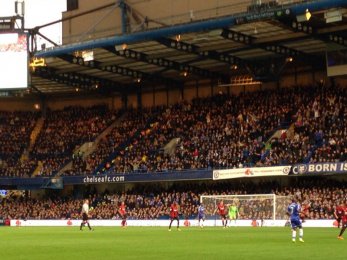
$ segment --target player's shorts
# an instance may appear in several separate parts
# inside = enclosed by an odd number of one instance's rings
[[[341,220],[341,226],[343,227],[347,227],[347,220]]]
[[[84,221],[88,221],[88,215],[85,213],[83,213],[82,216],[82,220]]]
[[[171,221],[172,220],[176,220],[179,221],[179,217],[177,216],[173,217],[175,216],[170,216]]]
[[[236,219],[237,218],[236,214],[229,214],[229,218],[232,219]]]
[[[224,214],[220,214],[220,216],[222,219],[226,219],[226,216],[228,215]]]
[[[292,219],[290,220],[291,226],[293,229],[298,228],[302,228],[302,223],[300,219]]]
[[[200,220],[204,220],[205,219],[205,215],[198,215],[198,219]]]
[[[121,215],[122,220],[126,220],[127,218],[127,214],[122,214],[124,215]]]

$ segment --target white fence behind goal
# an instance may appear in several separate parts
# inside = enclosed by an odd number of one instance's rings
[[[200,197],[200,201],[205,206],[206,219],[216,219],[216,215],[214,213],[218,203],[222,200],[226,206],[228,211],[228,206],[233,204],[237,206],[239,213],[238,219],[251,220],[270,220],[287,219],[286,214],[287,208],[290,202],[290,197],[282,196],[277,196],[274,194],[254,194],[250,195],[203,195]]]

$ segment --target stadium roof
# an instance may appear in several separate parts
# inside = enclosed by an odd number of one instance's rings
[[[283,69],[293,61],[300,66],[306,65],[322,70],[325,66],[325,55],[327,51],[343,49],[347,49],[347,1],[341,0],[332,1],[321,0],[292,5],[281,5],[275,4],[255,7],[246,13],[236,15],[160,28],[73,44],[59,46],[34,53],[36,58],[45,58],[46,66],[36,67],[32,77],[32,86],[36,91],[46,95],[71,92],[76,90],[83,91],[111,91],[120,92],[135,88],[140,84],[143,88],[157,86],[181,86],[187,81],[207,78],[223,84],[228,84],[232,78],[249,73],[255,80],[266,81],[277,80]],[[85,50],[93,50],[93,59],[89,61],[80,54]],[[329,13],[334,19],[326,20]]]

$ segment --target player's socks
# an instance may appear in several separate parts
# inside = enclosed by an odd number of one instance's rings
[[[299,240],[300,242],[304,242],[303,237],[303,229],[301,229],[303,228],[299,229]]]
[[[292,231],[292,241],[295,242],[296,238],[296,231]]]
[[[87,223],[89,230],[93,230],[92,229],[89,223]]]
[[[340,232],[339,237],[343,237],[342,236],[346,229],[346,227],[343,227]]]

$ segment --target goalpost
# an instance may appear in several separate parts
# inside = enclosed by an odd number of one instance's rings
[[[215,218],[214,212],[216,208],[218,203],[222,200],[227,208],[231,205],[235,205],[238,209],[239,214],[238,219],[241,220],[281,220],[286,219],[287,208],[289,204],[290,198],[289,196],[278,196],[274,194],[251,194],[247,195],[203,195],[200,197],[200,201],[204,206],[206,210],[206,217],[211,219]]]

